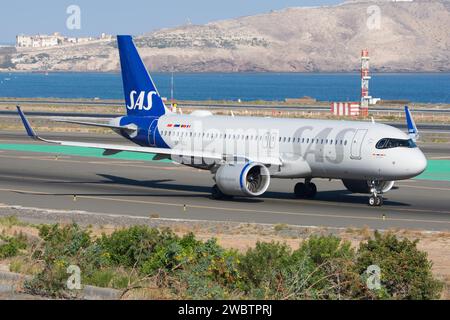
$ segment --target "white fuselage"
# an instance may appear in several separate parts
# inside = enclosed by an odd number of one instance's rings
[[[369,122],[352,121],[296,119],[216,116],[194,112],[190,115],[169,114],[159,117],[158,130],[165,143],[171,148],[189,149],[199,151],[220,151],[231,156],[240,156],[257,161],[265,156],[277,156],[283,165],[271,168],[271,176],[282,178],[297,178],[310,177],[370,180],[398,180],[411,178],[425,171],[427,160],[419,148],[402,146],[382,149],[377,148],[376,144],[383,138],[409,140],[408,136],[400,130],[387,125]]]

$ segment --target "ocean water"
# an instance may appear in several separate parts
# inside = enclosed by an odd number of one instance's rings
[[[282,100],[289,98],[308,96],[324,101],[358,101],[360,93],[360,79],[358,73],[218,73],[175,73],[174,78],[174,98],[182,100],[239,100],[245,101],[258,100]],[[0,97],[40,98],[86,98],[119,99],[123,98],[121,77],[119,73],[51,73],[47,75],[39,73],[0,73]],[[373,74],[370,86],[370,94],[374,97],[378,97],[388,100],[408,100],[413,102],[450,103],[450,73],[398,73],[384,74]],[[166,97],[170,97],[171,73],[153,73],[153,78],[161,94]]]

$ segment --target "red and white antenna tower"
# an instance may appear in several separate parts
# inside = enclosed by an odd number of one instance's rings
[[[370,100],[373,97],[369,96],[369,81],[371,77],[369,73],[370,64],[370,60],[369,53],[367,49],[363,49],[361,55],[361,107],[364,108],[368,108]]]

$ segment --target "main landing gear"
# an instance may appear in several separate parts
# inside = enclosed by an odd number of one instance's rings
[[[305,183],[298,183],[295,185],[294,192],[296,198],[303,199],[311,199],[315,197],[317,193],[317,188],[315,184],[311,182],[311,179],[305,179]]]
[[[382,206],[383,204],[383,199],[381,190],[378,190],[377,186],[378,186],[377,182],[375,181],[371,181],[369,187],[370,185],[370,191],[371,195],[369,198],[369,206]]]

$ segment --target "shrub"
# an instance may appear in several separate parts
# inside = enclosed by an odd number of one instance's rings
[[[81,230],[77,224],[67,225],[68,226],[50,225],[44,225],[39,228],[39,235],[43,240],[40,247],[35,252],[33,256],[36,260],[41,260],[43,265],[42,270],[31,280],[25,282],[25,289],[29,292],[34,294],[54,296],[55,297],[73,297],[75,293],[66,291],[66,283],[68,276],[66,272],[68,266],[72,264],[80,265],[80,261],[76,258],[91,245],[90,234],[86,231]]]
[[[175,234],[169,230],[160,231],[154,228],[149,228],[145,226],[135,226],[133,227],[117,231],[116,231],[109,236],[103,235],[101,239],[97,242],[101,248],[106,253],[113,264],[128,267],[141,267],[144,262],[151,258],[154,253],[157,246],[164,246],[176,238]]]
[[[196,240],[194,235],[191,233],[181,238],[174,235],[170,238],[166,238],[159,243],[155,244],[153,252],[142,265],[141,271],[143,274],[150,275],[154,274],[157,270],[163,270],[166,272],[172,272],[183,267],[189,263],[196,260],[197,256],[197,248],[202,244],[200,241]]]
[[[77,265],[81,269],[82,283],[105,287],[126,288],[131,284],[136,285],[150,283],[171,293],[177,298],[194,299],[228,299],[232,298],[269,299],[377,299],[384,298],[407,299],[437,299],[443,286],[432,277],[430,264],[426,254],[416,249],[416,242],[398,239],[393,235],[375,233],[374,238],[360,244],[358,252],[352,248],[350,243],[334,236],[312,236],[294,251],[286,244],[274,242],[268,243],[258,242],[255,247],[243,253],[222,248],[214,238],[204,242],[196,239],[192,233],[181,237],[168,230],[160,230],[143,226],[138,226],[119,230],[109,235],[104,234],[98,239],[93,239],[90,233],[73,224],[66,226],[44,226],[40,228],[40,235],[43,240],[32,257],[36,261],[42,261],[42,268],[26,286],[31,293],[68,298],[76,297],[76,293],[66,291],[66,282],[69,276],[66,272],[68,265]],[[369,290],[365,282],[365,270],[372,264],[380,265],[382,272],[381,278],[382,288],[377,291]],[[0,247],[0,253],[8,256],[16,254],[24,246],[21,237],[7,238],[7,243]],[[23,269],[19,264],[13,268]]]
[[[245,290],[258,298],[269,298],[276,294],[282,284],[285,273],[292,263],[291,254],[291,249],[285,244],[275,242],[267,243],[258,242],[255,247],[248,250],[242,257],[239,265],[239,269],[245,282]]]
[[[348,242],[342,242],[339,238],[332,236],[313,236],[292,253],[288,245],[277,243],[258,243],[254,249],[250,249],[243,257],[239,268],[246,285],[245,290],[252,297],[259,299],[338,299],[351,298],[357,293],[361,283],[359,275],[354,272],[354,261],[355,253]]]
[[[205,242],[196,241],[196,245],[189,259],[184,261],[173,273],[173,277],[174,281],[168,283],[173,292],[178,296],[187,299],[228,299],[232,297],[238,296],[241,288],[241,277],[238,270],[239,260],[239,254],[234,250],[227,250],[218,245],[216,239],[211,239]]]
[[[382,288],[380,292],[381,297],[397,299],[439,299],[442,288],[442,284],[434,278],[431,272],[432,263],[427,258],[427,254],[417,249],[417,241],[411,241],[407,239],[399,240],[394,234],[381,234],[375,231],[374,238],[360,244],[356,266],[356,270],[362,275],[370,265],[378,265],[381,270],[381,282]]]
[[[354,250],[351,247],[351,243],[347,241],[343,241],[339,238],[330,234],[329,236],[312,236],[307,240],[303,242],[299,249],[294,252],[294,256],[307,254],[309,256],[316,266],[320,265],[328,261],[336,259],[351,260],[354,258],[355,254]]]
[[[0,259],[10,258],[18,255],[21,249],[22,250],[23,250],[27,248],[27,238],[21,233],[13,237],[0,236],[0,241],[1,239],[4,243],[0,245]]]
[[[354,272],[354,264],[355,252],[351,247],[350,242],[342,240],[335,236],[330,235],[328,236],[312,236],[307,240],[293,253],[293,266],[290,270],[290,274],[287,280],[290,290],[290,297],[300,299],[346,299],[353,298],[356,293],[361,286],[360,276]]]
[[[44,261],[53,261],[61,257],[68,256],[75,256],[90,246],[91,242],[90,233],[81,229],[78,225],[74,224],[64,226],[54,225],[42,225],[39,230],[39,235],[43,240],[44,246],[38,253]]]

